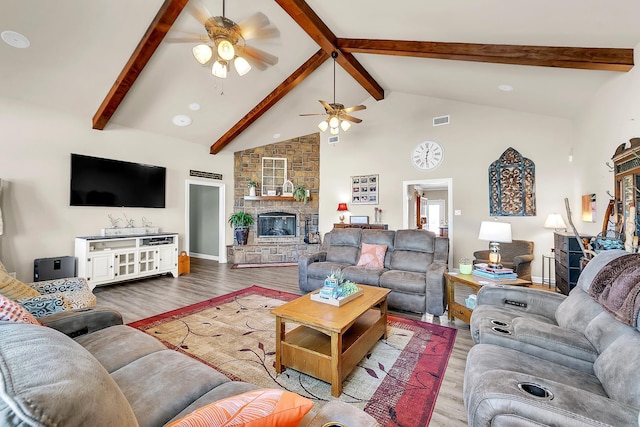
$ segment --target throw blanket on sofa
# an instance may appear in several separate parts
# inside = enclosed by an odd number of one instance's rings
[[[615,259],[602,268],[592,281],[588,291],[589,295],[618,320],[633,327],[637,326],[638,311],[640,310],[640,254],[628,254]]]

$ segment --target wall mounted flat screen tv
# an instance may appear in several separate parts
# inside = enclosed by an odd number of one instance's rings
[[[157,166],[79,155],[71,153],[71,162],[70,206],[128,207],[165,208],[166,168]]]

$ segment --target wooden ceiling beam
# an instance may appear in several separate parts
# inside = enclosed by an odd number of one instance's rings
[[[165,0],[165,1],[129,59],[120,73],[109,92],[93,117],[93,129],[103,130],[150,59],[189,0]]]
[[[337,47],[337,38],[335,35],[309,6],[304,0],[275,0],[309,36],[329,55],[335,51],[339,53],[336,62],[344,68],[374,99],[379,100],[384,99],[384,90],[357,60],[354,56],[349,53],[343,52]]]
[[[220,151],[245,130],[305,79],[330,57],[322,48],[311,57],[287,78],[229,130],[210,147],[210,154],[216,154]]]
[[[336,44],[341,51],[348,53],[361,53],[443,59],[519,65],[568,68],[592,70],[620,71],[625,72],[630,70],[634,66],[633,49],[613,48],[550,47],[544,46],[509,45],[411,41],[356,39],[350,39],[346,38],[337,40]]]

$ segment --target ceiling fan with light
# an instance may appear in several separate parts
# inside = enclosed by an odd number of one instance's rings
[[[338,56],[338,53],[334,51],[330,54],[334,61],[333,78],[334,76],[333,95],[334,101],[330,104],[325,101],[319,100],[325,109],[325,113],[329,117],[318,124],[319,129],[323,132],[330,128],[331,135],[337,135],[339,132],[339,128],[346,132],[352,125],[348,122],[361,123],[361,119],[348,115],[352,112],[366,109],[366,106],[360,105],[345,108],[343,104],[336,103],[335,98],[335,60]],[[325,115],[322,113],[316,113],[312,114],[300,114],[300,116],[306,116]]]
[[[213,61],[212,70],[213,75],[220,78],[226,78],[231,61],[238,74],[242,76],[249,72],[253,66],[261,70],[278,63],[277,57],[261,50],[247,45],[245,41],[279,37],[279,30],[270,23],[269,19],[261,12],[256,13],[240,23],[235,22],[225,16],[225,0],[223,0],[222,16],[212,16],[201,2],[196,0],[190,0],[186,7],[187,11],[204,26],[207,34],[188,34],[183,37],[176,37],[168,38],[167,42],[182,43],[198,43],[192,50],[194,57],[200,64],[205,65]]]

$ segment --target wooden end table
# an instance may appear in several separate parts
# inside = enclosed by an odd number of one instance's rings
[[[331,395],[338,398],[342,392],[342,382],[346,377],[381,337],[387,338],[387,296],[390,289],[359,285],[364,290],[363,295],[339,307],[311,300],[309,293],[270,311],[276,316],[276,372],[281,373],[288,367],[310,375],[331,384]],[[291,322],[301,325],[285,334],[285,322]]]
[[[469,287],[476,293],[486,284],[494,284],[516,286],[530,286],[533,282],[521,279],[507,280],[492,280],[488,278],[484,278],[470,274],[461,274],[458,272],[445,272],[448,307],[448,320],[453,321],[455,317],[469,324],[470,324],[472,309],[467,308],[466,306],[455,301],[455,284],[457,283]]]

